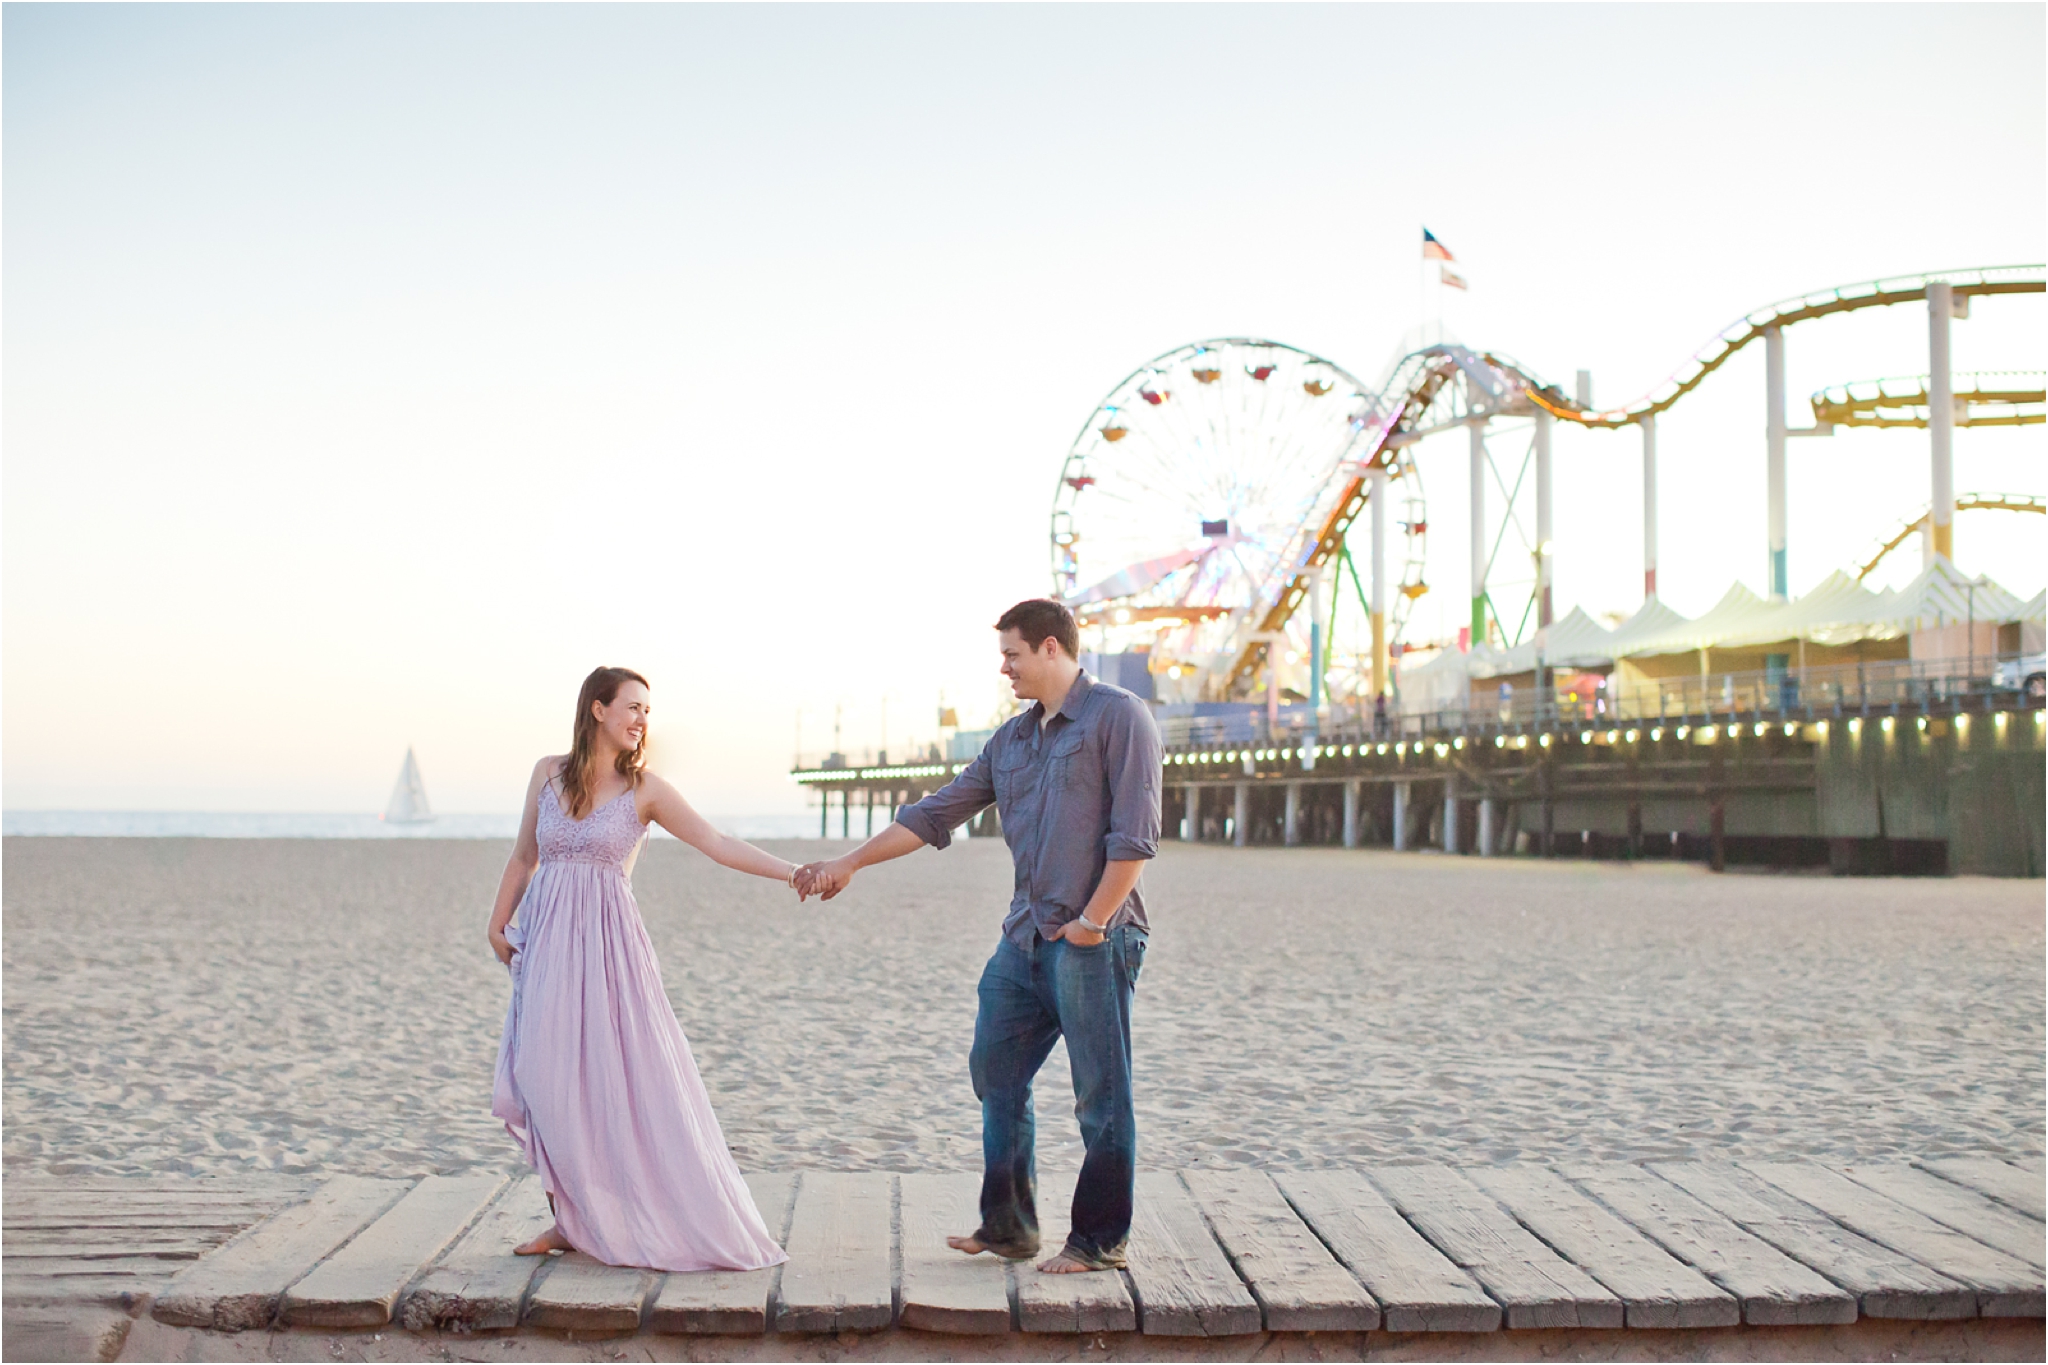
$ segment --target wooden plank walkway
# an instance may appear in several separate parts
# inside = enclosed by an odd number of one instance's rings
[[[723,1335],[867,1332],[898,1328],[983,1338],[1014,1332],[1244,1338],[1271,1332],[1483,1332],[1537,1328],[1823,1327],[1868,1318],[2042,1317],[2042,1222],[2021,1208],[2040,1172],[1992,1158],[1939,1158],[1920,1163],[1596,1163],[1455,1170],[1438,1164],[1273,1174],[1247,1169],[1141,1173],[1126,1271],[1063,1276],[945,1249],[944,1238],[978,1223],[975,1175],[806,1172],[748,1177],[757,1204],[791,1258],[769,1271],[674,1274],[601,1265],[587,1257],[515,1258],[510,1249],[548,1223],[536,1178],[450,1177],[390,1182],[343,1176],[310,1185],[187,1181],[7,1183],[5,1268],[11,1321],[38,1289],[65,1282],[141,1286],[160,1322],[203,1329],[401,1327],[429,1333],[531,1328],[587,1334],[651,1332]],[[1044,1257],[1064,1242],[1072,1177],[1051,1176],[1039,1190]],[[100,1276],[51,1270],[86,1260],[113,1268]]]
[[[946,1236],[972,1233],[979,1225],[980,1176],[964,1173],[943,1175],[905,1174],[899,1178],[901,1275],[898,1296],[900,1325],[916,1329],[971,1334],[1000,1334],[1011,1330],[1009,1280],[1004,1263],[992,1255],[964,1256],[946,1246]]]
[[[1918,1163],[1922,1168],[2009,1205],[2037,1219],[2048,1218],[2048,1183],[2038,1169],[2031,1170],[1989,1157],[1960,1156],[1931,1159]]]
[[[784,1266],[775,1298],[774,1326],[781,1332],[876,1331],[891,1325],[894,1315],[894,1277],[892,1238],[894,1178],[883,1174],[804,1172],[800,1180],[787,1244],[790,1261]]]
[[[1859,1314],[1854,1296],[1764,1242],[1682,1189],[1639,1167],[1616,1163],[1567,1167],[1562,1173],[1662,1247],[1706,1275],[1741,1304],[1743,1322],[1764,1327],[1853,1323]]]
[[[1530,1165],[1474,1171],[1474,1180],[1555,1250],[1565,1255],[1623,1301],[1626,1326],[1633,1328],[1684,1328],[1733,1326],[1741,1321],[1740,1304],[1697,1271],[1675,1259],[1654,1242],[1570,1186],[1554,1172]]]
[[[160,1293],[179,1271],[249,1227],[308,1194],[316,1182],[294,1177],[258,1176],[227,1179],[10,1176],[6,1180],[0,1234],[4,1234],[4,1292],[10,1323],[29,1304],[47,1304],[61,1312],[66,1305],[98,1304],[121,1309]]]
[[[2048,1229],[2041,1221],[2001,1205],[1984,1196],[1905,1164],[1848,1164],[1835,1167],[1841,1174],[1934,1220],[2041,1269],[2048,1261],[2043,1248],[2048,1245]]]
[[[781,1267],[748,1271],[718,1271],[667,1276],[649,1308],[646,1325],[653,1331],[696,1334],[758,1335],[767,1331],[769,1306]],[[777,1240],[785,1243],[798,1179],[790,1172],[745,1177],[759,1212]]]
[[[1735,1167],[1708,1163],[1653,1163],[1649,1168],[1760,1239],[1854,1295],[1864,1317],[1928,1320],[1976,1317],[1975,1292],[1908,1257],[1869,1240],[1781,1190]]]
[[[2043,1276],[2039,1270],[1821,1166],[1810,1162],[1744,1162],[1743,1167],[1873,1241],[1897,1251],[1978,1292],[1977,1314],[1986,1317],[2044,1317]]]
[[[1194,1336],[1230,1336],[1259,1332],[1262,1326],[1260,1308],[1209,1231],[1201,1213],[1178,1176],[1165,1172],[1139,1173],[1126,1276],[1138,1305],[1140,1330],[1151,1335]]]
[[[1557,1254],[1459,1172],[1437,1164],[1373,1169],[1369,1175],[1402,1214],[1438,1249],[1471,1274],[1502,1307],[1509,1329],[1589,1327],[1618,1329],[1624,1325],[1624,1304],[1583,1269]]]
[[[303,1201],[284,1208],[178,1273],[156,1300],[152,1311],[158,1320],[177,1325],[235,1331],[269,1326],[276,1318],[286,1290],[407,1194],[405,1182],[338,1175],[328,1180]]]
[[[1410,1225],[1361,1174],[1350,1170],[1279,1174],[1275,1180],[1303,1221],[1377,1300],[1385,1331],[1490,1332],[1502,1326],[1502,1309],[1468,1273],[1446,1257]]]
[[[1062,1249],[1068,1235],[1075,1182],[1074,1174],[1061,1172],[1042,1176],[1035,1194],[1042,1246],[1039,1258],[1013,1264],[1009,1271],[1017,1306],[1017,1329],[1026,1332],[1073,1334],[1134,1331],[1138,1327],[1137,1309],[1124,1276],[1104,1274],[1046,1275],[1035,1270],[1036,1262]]]
[[[1380,1327],[1379,1305],[1292,1208],[1268,1174],[1258,1170],[1190,1171],[1184,1178],[1234,1268],[1258,1302],[1267,1331],[1369,1331]]]

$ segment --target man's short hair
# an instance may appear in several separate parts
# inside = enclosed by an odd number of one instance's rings
[[[1040,598],[1019,602],[1006,611],[994,625],[998,631],[1016,631],[1031,650],[1036,651],[1048,637],[1056,639],[1069,658],[1079,658],[1079,626],[1070,608],[1055,600]]]

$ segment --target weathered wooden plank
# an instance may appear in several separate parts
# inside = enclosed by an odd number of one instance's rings
[[[539,1175],[516,1178],[438,1263],[432,1266],[400,1303],[396,1320],[408,1330],[480,1331],[518,1326],[529,1286],[548,1258],[514,1256],[513,1249],[545,1231],[554,1223]]]
[[[973,1232],[979,1221],[978,1200],[981,1177],[973,1174],[899,1176],[900,1244],[901,1271],[899,1321],[902,1326],[922,1330],[971,1334],[1007,1333],[1012,1323],[1005,1263],[988,1254],[967,1257],[945,1245],[945,1237]]]
[[[338,1175],[325,1182],[305,1200],[285,1207],[181,1271],[155,1300],[153,1316],[173,1325],[235,1331],[270,1325],[285,1290],[398,1200],[409,1187],[407,1182]]]
[[[1972,1156],[1954,1156],[1924,1160],[1916,1164],[1952,1182],[1965,1186],[2005,1203],[2034,1218],[2048,1220],[2048,1183],[2038,1171],[2029,1171],[1992,1157]]]
[[[183,1210],[222,1207],[270,1207],[304,1196],[306,1191],[284,1187],[268,1190],[159,1190],[147,1188],[128,1188],[83,1190],[53,1185],[16,1191],[10,1180],[5,1217],[10,1221],[18,1211],[59,1209],[127,1211],[141,1209]]]
[[[639,1329],[655,1275],[646,1269],[610,1266],[582,1252],[574,1251],[557,1255],[532,1290],[523,1319],[526,1325],[587,1333],[629,1333]]]
[[[1499,1329],[1503,1311],[1472,1278],[1415,1231],[1362,1175],[1351,1170],[1277,1174],[1274,1178],[1295,1209],[1378,1301],[1385,1331],[1483,1332]]]
[[[1624,1302],[1626,1327],[1638,1329],[1702,1328],[1740,1325],[1741,1313],[1738,1301],[1570,1185],[1553,1171],[1528,1164],[1509,1167],[1476,1169],[1469,1174],[1474,1182],[1513,1212],[1522,1224],[1597,1280]]]
[[[7,1175],[8,1199],[53,1191],[112,1192],[157,1192],[183,1194],[243,1193],[263,1197],[278,1196],[288,1198],[306,1195],[320,1183],[316,1178],[278,1173],[259,1173],[231,1176],[77,1176],[22,1173]]]
[[[889,1327],[893,1319],[892,1220],[893,1178],[884,1173],[805,1172],[799,1184],[787,1245],[789,1256],[775,1293],[775,1329],[786,1332],[878,1331]]]
[[[1301,1219],[1266,1173],[1256,1170],[1190,1170],[1183,1177],[1216,1238],[1260,1306],[1266,1331],[1368,1331],[1380,1328],[1379,1305]]]
[[[1975,1291],[1843,1227],[1810,1206],[1746,1172],[1724,1163],[1652,1163],[1649,1168],[1751,1233],[1856,1296],[1861,1312],[1867,1317],[1932,1320],[1975,1317]]]
[[[267,1208],[223,1214],[210,1213],[200,1216],[145,1214],[87,1216],[29,1215],[16,1222],[9,1222],[3,1231],[9,1236],[39,1230],[76,1230],[82,1233],[95,1233],[103,1230],[113,1234],[126,1230],[142,1232],[154,1229],[211,1230],[225,1229],[231,1233],[249,1226],[276,1210]]]
[[[1622,1301],[1582,1270],[1555,1254],[1488,1196],[1447,1166],[1430,1165],[1373,1168],[1367,1175],[1428,1240],[1475,1277],[1504,1310],[1505,1324],[1510,1329],[1569,1327],[1620,1328],[1626,1313]]]
[[[1176,1174],[1146,1171],[1138,1175],[1132,1232],[1127,1253],[1127,1270],[1138,1308],[1140,1329],[1148,1335],[1221,1336],[1257,1333],[1262,1325],[1260,1309],[1208,1229],[1195,1202]]]
[[[1041,1250],[1037,1258],[1010,1264],[1009,1271],[1016,1298],[1019,1330],[1036,1333],[1087,1333],[1135,1331],[1138,1323],[1137,1310],[1122,1276],[1108,1273],[1046,1274],[1035,1269],[1038,1261],[1050,1258],[1063,1247],[1069,1232],[1075,1174],[1062,1171],[1041,1176],[1034,1195],[1041,1235]]]
[[[1815,1163],[1803,1162],[1742,1162],[1737,1164],[1864,1236],[1910,1257],[1976,1291],[1978,1315],[1988,1317],[2041,1317],[2048,1313],[2048,1289],[2041,1271],[1958,1232]]]
[[[6,1235],[6,1257],[9,1267],[41,1258],[91,1259],[97,1257],[138,1255],[193,1260],[218,1246],[225,1238],[209,1239],[167,1229],[148,1229],[134,1235],[92,1238],[79,1237],[77,1230],[49,1230],[30,1233],[11,1232]]]
[[[2043,1223],[1980,1194],[1903,1163],[1831,1164],[1832,1170],[1921,1214],[2003,1252],[2039,1270],[2048,1265],[2043,1244],[2048,1232]]]
[[[303,1327],[372,1327],[390,1324],[399,1294],[460,1235],[505,1186],[504,1176],[427,1176],[388,1211],[286,1291],[280,1306],[284,1324]]]
[[[1853,1296],[1755,1236],[1680,1188],[1635,1165],[1606,1164],[1570,1166],[1562,1172],[1647,1236],[1702,1272],[1741,1303],[1745,1323],[1761,1326],[1841,1324],[1857,1320],[1857,1302]]]
[[[137,1280],[152,1286],[167,1285],[179,1272],[195,1264],[192,1258],[139,1254],[115,1256],[29,1258],[19,1261],[9,1254],[5,1272],[5,1293],[12,1297],[18,1285],[34,1280]]]
[[[650,1331],[698,1334],[757,1335],[766,1332],[769,1302],[780,1267],[756,1270],[673,1273],[667,1275],[648,1311],[646,1325]],[[758,1211],[779,1243],[785,1241],[798,1179],[795,1173],[776,1173],[745,1176]]]

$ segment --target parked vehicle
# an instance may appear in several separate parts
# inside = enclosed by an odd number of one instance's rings
[[[2037,653],[1998,663],[1993,674],[1993,685],[2000,690],[2013,690],[2021,692],[2026,705],[2040,707],[2048,697],[2048,655]]]

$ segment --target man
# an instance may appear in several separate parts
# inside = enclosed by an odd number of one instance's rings
[[[1077,662],[1079,631],[1071,611],[1054,600],[1018,602],[996,622],[1003,672],[1027,709],[1001,726],[971,765],[943,789],[901,810],[894,825],[843,857],[799,870],[798,889],[834,897],[862,867],[951,842],[951,832],[993,802],[1015,863],[1015,889],[998,946],[982,975],[969,1074],[983,1109],[985,1170],[980,1202],[982,1224],[971,1236],[947,1238],[950,1246],[972,1256],[986,1250],[1008,1259],[1028,1259],[1040,1251],[1035,1196],[1033,1080],[1057,1039],[1065,1036],[1086,1152],[1074,1197],[1068,1243],[1039,1269],[1067,1273],[1121,1268],[1132,1215],[1136,1139],[1131,1080],[1130,1007],[1149,932],[1139,882],[1143,862],[1155,856],[1160,826],[1161,744],[1149,711],[1135,695],[1087,676]]]

